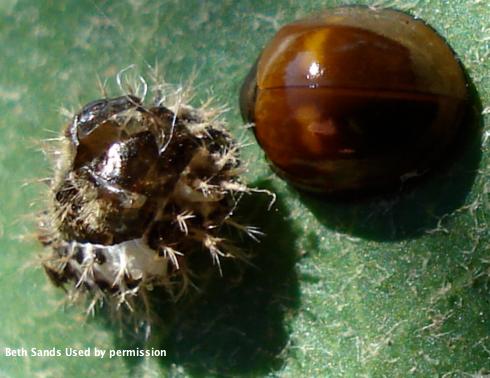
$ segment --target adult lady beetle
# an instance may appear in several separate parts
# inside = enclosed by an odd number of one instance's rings
[[[264,49],[241,88],[240,102],[242,117],[255,125],[255,135],[275,171],[294,185],[307,190],[333,193],[357,190],[376,190],[398,184],[408,177],[419,176],[432,168],[447,152],[459,131],[468,101],[467,85],[462,68],[452,50],[434,30],[423,22],[399,11],[361,7],[340,7],[282,27]]]

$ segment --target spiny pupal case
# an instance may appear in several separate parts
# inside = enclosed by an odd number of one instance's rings
[[[381,188],[398,184],[408,177],[420,175],[432,168],[447,152],[456,138],[467,103],[467,92],[465,76],[459,62],[451,49],[439,35],[422,21],[398,11],[357,6],[334,8],[304,20],[300,20],[282,27],[264,49],[242,87],[240,103],[243,118],[255,124],[255,135],[276,172],[298,187],[314,191],[333,192]]]
[[[146,106],[137,96],[127,95],[121,97],[90,102],[76,115],[66,129],[63,139],[65,151],[55,163],[55,174],[50,186],[48,208],[41,216],[39,239],[50,251],[44,259],[44,269],[55,284],[75,288],[74,292],[87,291],[95,293],[95,300],[115,298],[117,304],[128,303],[154,286],[163,286],[176,296],[184,292],[188,283],[200,273],[194,270],[193,261],[204,261],[211,269],[220,268],[220,258],[244,258],[243,253],[222,235],[223,226],[228,225],[252,236],[259,233],[255,228],[242,226],[231,217],[241,194],[251,190],[240,181],[239,175],[242,170],[238,155],[238,146],[212,112],[183,105],[171,110],[162,105],[158,98],[153,106]]]

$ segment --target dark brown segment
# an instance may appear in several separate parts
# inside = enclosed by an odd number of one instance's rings
[[[267,153],[270,160],[281,171],[285,172],[293,183],[298,180],[305,187],[307,180],[327,191],[350,189],[360,189],[366,186],[381,186],[387,181],[395,181],[405,174],[425,171],[452,142],[463,114],[465,102],[447,97],[329,89],[325,88],[311,89],[292,88],[260,91],[256,108],[256,122],[255,133],[258,141]]]
[[[110,99],[102,99],[94,101],[84,106],[84,107],[77,115],[75,119],[74,125],[76,128],[76,134],[79,140],[83,139],[89,135],[100,125],[111,117],[126,110],[133,108],[137,108],[141,103],[140,99],[134,96],[129,95]]]
[[[58,287],[63,288],[66,283],[70,277],[71,276],[67,275],[64,271],[59,271],[53,268],[46,264],[42,264],[42,266],[45,272],[52,284],[56,287]]]
[[[121,131],[119,124],[113,121],[104,121],[88,135],[84,138],[80,140],[76,152],[74,163],[74,168],[75,170],[89,163],[103,154],[108,148],[110,146],[119,139]]]
[[[464,75],[452,51],[442,38],[424,23],[400,12],[388,10],[375,10],[363,7],[343,7],[336,8],[309,19],[301,20],[283,27],[266,46],[258,63],[257,74],[258,87],[262,89],[294,86],[305,87],[359,88],[399,91],[406,91],[465,98],[466,94]]]
[[[146,188],[149,184],[147,181],[147,176],[151,171],[152,167],[156,165],[159,158],[159,150],[154,135],[149,132],[142,132],[132,136],[127,140],[114,143],[105,151],[103,156],[96,166],[94,173],[111,185],[116,185],[121,188],[139,193],[144,193]]]
[[[266,62],[268,50],[264,53],[264,59],[259,64],[259,76],[258,83],[260,89],[287,87],[326,87],[384,89],[414,91],[418,90],[415,69],[411,61],[410,51],[398,42],[369,31],[359,28],[336,26],[307,28],[305,25],[305,30],[295,36],[281,54],[271,56],[271,61]],[[269,48],[285,48],[273,45]]]
[[[254,111],[257,92],[257,61],[249,72],[244,81],[240,90],[239,100],[240,110],[243,119],[250,123],[255,121]]]

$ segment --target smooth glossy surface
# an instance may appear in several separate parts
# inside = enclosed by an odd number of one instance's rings
[[[435,31],[422,22],[400,12],[359,7],[344,7],[330,10],[315,17],[284,26],[267,45],[243,85],[240,102],[243,118],[255,124],[255,134],[273,167],[279,174],[295,185],[309,190],[331,192],[377,188],[398,183],[409,177],[418,176],[429,170],[447,152],[458,131],[467,102],[467,88],[464,74],[451,49]]]

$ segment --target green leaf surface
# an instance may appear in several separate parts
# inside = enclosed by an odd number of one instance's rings
[[[490,4],[487,0],[363,1],[219,0],[206,2],[194,0],[56,1],[6,0],[0,1],[0,232],[1,240],[0,269],[0,377],[251,376],[312,377],[380,377],[431,376],[462,377],[490,374],[490,264],[488,218],[490,211],[488,178],[489,171],[490,57]],[[244,214],[267,234],[260,244],[250,245],[257,254],[253,268],[249,268],[240,282],[233,282],[233,272],[211,284],[197,301],[179,309],[170,325],[157,325],[148,344],[119,331],[118,326],[102,316],[86,320],[81,307],[63,307],[64,293],[50,286],[37,261],[41,249],[34,239],[33,213],[43,207],[45,191],[36,181],[50,174],[38,142],[56,136],[67,121],[59,112],[60,108],[74,109],[101,96],[96,79],[108,80],[108,95],[120,95],[114,78],[119,70],[134,64],[142,74],[150,76],[149,66],[161,65],[168,83],[184,83],[195,73],[195,105],[213,96],[215,103],[231,108],[225,116],[235,136],[247,138],[251,144],[242,153],[250,168],[245,179],[252,185],[276,192],[278,202],[267,212],[267,198],[245,200]],[[474,86],[474,124],[482,123],[484,130],[469,141],[464,151],[438,173],[400,193],[354,201],[327,200],[298,192],[274,176],[249,130],[245,130],[238,111],[238,87],[263,46],[280,25],[330,6],[359,3],[400,9],[425,20],[449,42],[461,60]],[[70,348],[112,349],[145,348],[167,349],[165,358],[6,357],[5,348]],[[165,305],[159,307],[165,320]]]

